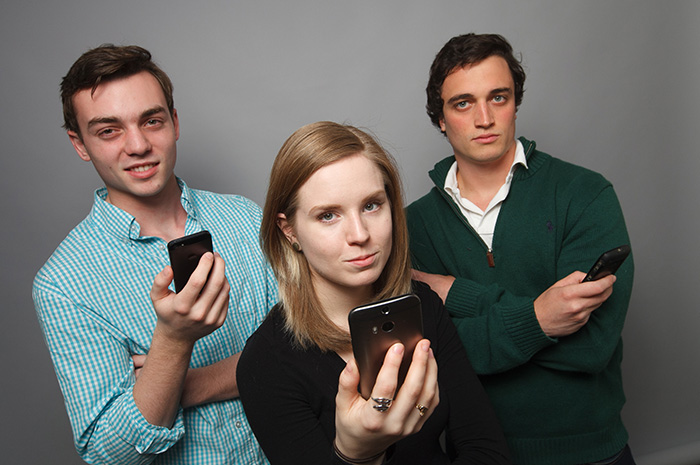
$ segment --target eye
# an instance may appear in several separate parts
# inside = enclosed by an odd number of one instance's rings
[[[115,135],[116,133],[115,129],[111,128],[106,128],[104,129],[97,132],[97,137],[106,139],[111,137]]]
[[[506,101],[506,97],[502,95],[495,95],[493,99],[495,103],[503,103]]]
[[[161,120],[153,118],[146,120],[146,124],[144,125],[153,127],[154,126],[158,126],[160,123],[161,125]]]
[[[465,109],[469,106],[469,102],[465,101],[460,101],[462,102],[458,102],[455,106],[459,109]]]
[[[336,217],[335,213],[331,212],[326,212],[322,213],[317,217],[319,221],[324,222],[329,222],[333,221]]]
[[[380,203],[376,202],[370,202],[366,204],[365,203],[364,210],[368,212],[369,212],[377,210],[380,206]]]

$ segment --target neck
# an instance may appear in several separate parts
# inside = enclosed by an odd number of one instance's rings
[[[467,199],[483,210],[487,208],[489,204],[504,183],[513,163],[515,154],[515,143],[512,150],[497,160],[491,162],[481,163],[476,163],[456,157],[457,167],[457,180],[461,196]]]
[[[348,315],[353,308],[371,302],[374,296],[374,292],[371,285],[360,287],[362,288],[341,288],[333,286],[315,285],[315,290],[320,303],[327,317],[340,328],[349,333],[348,319]]]
[[[187,215],[180,201],[181,192],[174,175],[163,190],[156,195],[148,197],[137,197],[122,195],[118,192],[108,190],[106,201],[120,208],[135,217],[140,226],[140,236],[152,236],[161,238],[168,241],[184,235],[186,219]]]

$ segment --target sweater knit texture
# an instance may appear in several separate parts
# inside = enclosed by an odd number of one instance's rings
[[[629,437],[620,416],[625,400],[621,377],[622,343],[621,336],[633,283],[633,261],[631,255],[618,271],[611,297],[591,314],[589,321],[578,331],[566,337],[550,338],[542,331],[534,312],[534,300],[555,282],[576,270],[587,271],[602,252],[629,242],[623,215],[613,187],[603,176],[536,150],[534,142],[521,138],[528,162],[528,169],[520,165],[515,172],[509,194],[503,203],[495,228],[492,247],[490,251],[443,189],[445,177],[455,158],[450,156],[436,164],[430,175],[435,185],[429,193],[407,207],[413,267],[426,272],[455,276],[455,280],[446,299],[446,305],[474,367],[491,399],[507,438],[515,463],[525,465],[560,465],[584,463],[609,457],[624,447]],[[493,256],[493,264],[486,258],[489,251]]]

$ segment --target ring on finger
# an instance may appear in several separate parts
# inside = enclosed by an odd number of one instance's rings
[[[373,406],[373,408],[381,413],[385,412],[386,411],[391,407],[393,400],[393,399],[381,397],[373,397],[371,398],[376,404],[378,404]]]
[[[421,417],[425,415],[425,414],[428,410],[428,407],[425,406],[419,403],[418,402],[415,406],[416,410],[417,408]]]

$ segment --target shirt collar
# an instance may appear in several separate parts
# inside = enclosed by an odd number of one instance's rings
[[[89,217],[106,231],[114,236],[123,240],[134,240],[145,239],[140,236],[140,225],[132,215],[106,201],[107,193],[107,189],[103,187],[96,190],[94,194],[94,203],[91,211]],[[187,214],[190,218],[197,219],[197,214],[194,204],[189,200],[192,198],[191,190],[182,179],[176,178],[181,191],[181,203]]]
[[[528,169],[527,161],[522,143],[516,139],[515,141],[516,145],[514,158],[508,174],[503,184],[508,184],[512,181],[513,175],[518,165],[523,165],[524,169]],[[459,198],[460,194],[457,177],[457,162],[455,161],[450,168],[445,179],[444,186],[445,191],[449,193],[454,198]]]

